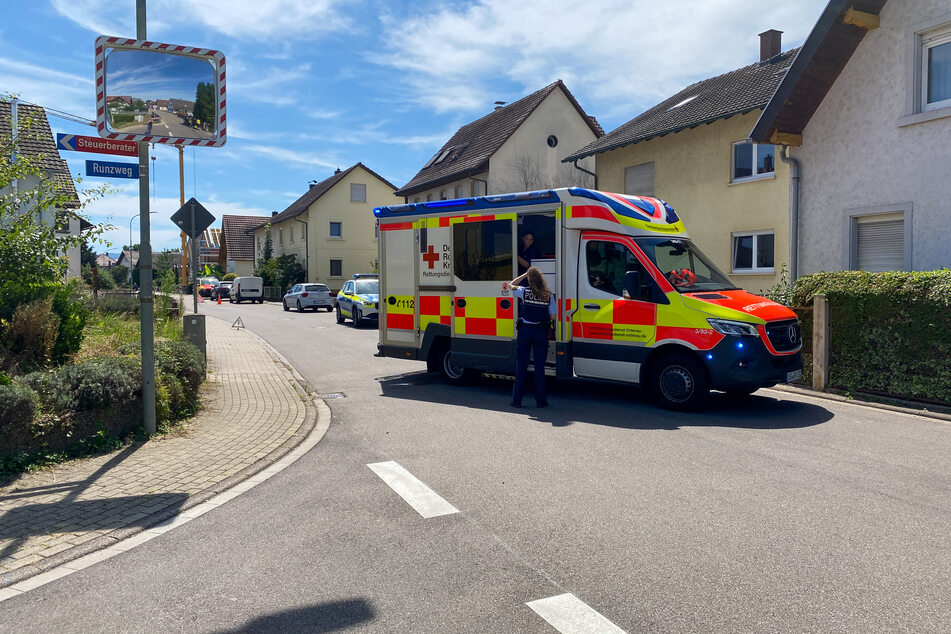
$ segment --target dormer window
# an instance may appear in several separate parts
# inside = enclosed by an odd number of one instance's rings
[[[458,157],[468,145],[468,143],[461,144],[442,149],[438,152],[424,165],[423,169],[427,168]]]

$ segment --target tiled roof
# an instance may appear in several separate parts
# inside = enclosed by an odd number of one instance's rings
[[[67,208],[79,208],[79,201],[74,182],[66,163],[59,155],[44,109],[38,106],[19,103],[17,108],[18,116],[18,154],[38,158],[40,168],[46,171],[53,180],[59,193],[69,197],[69,202],[62,207]],[[3,100],[0,104],[0,138],[5,146],[12,136],[12,124],[11,103]]]
[[[558,80],[542,89],[460,128],[433,158],[446,154],[443,158],[425,166],[402,188],[394,193],[400,196],[406,196],[487,169],[489,159],[554,90],[561,89],[597,137],[605,133],[596,120],[586,114],[562,81]]]
[[[359,162],[345,170],[336,173],[330,177],[312,186],[299,198],[277,215],[269,218],[264,222],[260,222],[255,228],[262,226],[267,223],[275,224],[295,217],[303,213],[316,201],[334,186],[358,167],[362,168],[392,189],[397,189],[391,183],[364,165]]]
[[[127,267],[131,266],[133,267],[137,267],[139,258],[139,252],[136,250],[123,250],[118,258],[117,263],[121,264]]]
[[[764,62],[760,62],[693,84],[564,159],[567,162],[615,149],[764,107],[771,97],[800,49],[793,49]]]
[[[254,238],[248,231],[258,226],[267,218],[260,216],[222,215],[221,244],[226,248],[228,259],[245,261],[254,260]]]

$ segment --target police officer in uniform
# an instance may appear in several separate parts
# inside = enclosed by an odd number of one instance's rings
[[[511,403],[511,407],[520,407],[525,388],[530,351],[534,359],[534,395],[538,408],[547,406],[545,386],[545,361],[547,357],[549,324],[558,317],[554,295],[548,287],[541,272],[532,265],[525,273],[512,280],[511,284],[514,298],[522,299],[520,315],[517,325],[518,331],[516,341],[516,374]],[[527,277],[528,286],[517,286],[521,281]]]

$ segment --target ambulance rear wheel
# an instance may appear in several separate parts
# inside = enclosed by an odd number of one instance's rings
[[[448,343],[442,343],[433,352],[435,365],[445,382],[451,385],[464,385],[469,383],[476,377],[476,371],[469,369],[456,366],[452,361],[451,348]]]
[[[663,407],[678,411],[690,411],[700,408],[706,401],[709,395],[709,380],[704,367],[698,360],[686,354],[677,353],[661,358],[654,368],[652,380],[653,396]]]

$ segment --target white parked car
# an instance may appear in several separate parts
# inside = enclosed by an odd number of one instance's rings
[[[248,277],[239,277],[235,278],[229,300],[232,303],[239,303],[245,300],[256,301],[263,304],[263,281],[262,277],[250,276]]]
[[[329,289],[325,284],[319,283],[303,283],[294,285],[283,298],[283,307],[285,311],[289,311],[291,307],[296,307],[299,312],[311,307],[315,312],[319,308],[324,308],[329,312],[333,310],[334,304],[334,299]]]

